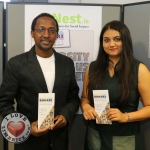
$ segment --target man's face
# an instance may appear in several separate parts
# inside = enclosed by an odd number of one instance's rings
[[[35,47],[36,51],[43,51],[45,52],[51,50],[53,45],[54,44],[57,37],[57,30],[55,21],[52,18],[45,16],[43,17],[38,18],[34,28],[34,31],[31,31],[31,34],[34,39],[35,43]]]

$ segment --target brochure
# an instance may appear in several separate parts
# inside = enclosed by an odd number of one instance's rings
[[[38,129],[40,129],[48,126],[49,127],[54,124],[54,110],[55,94],[53,93],[39,93],[38,102]]]
[[[110,108],[110,104],[108,90],[93,90],[93,94],[94,104],[95,110],[98,114],[100,117],[100,123],[96,118],[96,123],[99,124],[112,124],[112,121],[107,118],[107,112]]]

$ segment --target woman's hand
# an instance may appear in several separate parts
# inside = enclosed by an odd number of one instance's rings
[[[84,105],[83,115],[86,121],[87,120],[93,120],[98,119],[96,120],[100,121],[100,118],[93,107],[88,104],[87,103],[85,107]]]
[[[108,111],[107,115],[108,119],[110,119],[112,121],[117,121],[121,123],[123,123],[127,122],[128,118],[127,114],[121,112],[119,109],[115,108],[110,108]]]

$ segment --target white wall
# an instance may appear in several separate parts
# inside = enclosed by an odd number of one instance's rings
[[[55,2],[58,3],[56,2],[61,3],[81,3],[81,0],[48,0],[48,2]]]
[[[139,2],[143,2],[146,0],[81,0],[81,3],[92,3],[105,4],[123,4],[132,3]],[[65,1],[66,0],[64,0],[64,1]],[[149,1],[150,1],[150,0],[149,0]]]
[[[48,2],[52,2],[67,3],[90,3],[105,4],[123,4],[132,3],[141,2],[145,2],[145,0],[48,0]]]

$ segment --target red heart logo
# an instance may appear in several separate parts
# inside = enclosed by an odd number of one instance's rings
[[[21,121],[20,121],[17,123],[16,123],[13,121],[12,121],[8,123],[7,128],[10,133],[16,137],[20,135],[24,130],[25,128],[25,124]]]

